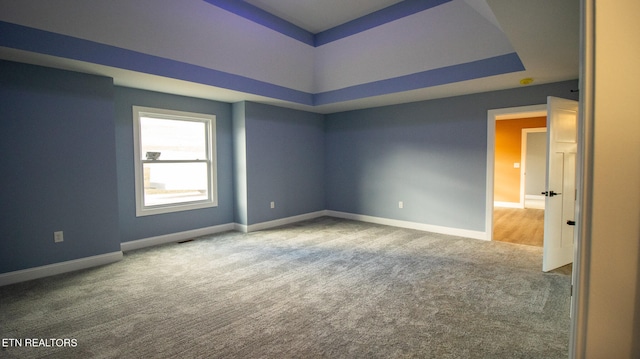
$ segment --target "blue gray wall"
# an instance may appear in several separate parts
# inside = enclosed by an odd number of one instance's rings
[[[325,208],[324,163],[324,115],[249,102],[244,102],[244,129],[246,138],[247,224],[254,224],[322,210]],[[270,208],[270,201],[275,201],[275,208]]]
[[[0,61],[0,165],[2,169],[0,197],[2,212],[0,219],[0,273],[13,271],[96,255],[120,251],[116,173],[116,153],[114,127],[113,84],[112,79],[4,61]],[[54,231],[64,231],[64,242],[56,244],[53,238]]]
[[[3,170],[0,195],[3,211],[0,221],[0,273],[8,272],[117,251],[123,242],[235,222],[250,225],[320,211],[325,209],[462,229],[483,231],[485,216],[487,110],[544,103],[548,95],[576,98],[574,81],[325,115],[248,102],[231,104],[113,86],[112,79],[17,63],[0,61],[0,165]],[[216,114],[219,207],[135,218],[132,105]],[[58,244],[53,243],[53,231],[65,232],[65,242]],[[403,201],[405,209],[398,209],[398,201]]]
[[[485,231],[487,119],[487,110],[546,103],[546,96],[554,96],[577,99],[577,94],[570,91],[577,89],[577,80],[558,83],[500,91],[332,114],[326,116],[326,156],[326,209],[345,212],[476,231]],[[398,209],[398,201],[404,201],[404,209]]]
[[[119,216],[120,237],[122,242],[130,241],[233,222],[233,186],[231,105],[226,103],[121,87],[115,87],[115,109],[117,160]],[[132,109],[133,105],[216,115],[216,135],[218,202],[218,207],[139,217],[135,216],[134,160],[133,153],[133,120]]]

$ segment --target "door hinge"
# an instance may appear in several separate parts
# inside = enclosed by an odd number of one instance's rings
[[[573,295],[573,285],[570,285],[570,297],[574,296]]]

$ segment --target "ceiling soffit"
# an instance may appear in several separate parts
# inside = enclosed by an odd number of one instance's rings
[[[531,73],[529,66],[525,69],[519,54],[526,49],[526,37],[505,36],[493,9],[517,8],[513,1],[491,0],[491,8],[485,0],[405,0],[343,24],[315,33],[271,15],[282,27],[274,26],[259,19],[267,12],[255,5],[265,1],[192,0],[182,4],[184,15],[196,8],[203,10],[198,16],[188,16],[204,22],[212,22],[206,17],[213,14],[246,36],[255,35],[278,40],[276,34],[301,46],[290,46],[294,49],[309,48],[302,57],[296,52],[279,52],[283,59],[302,58],[297,70],[273,60],[268,61],[274,66],[280,65],[280,72],[267,69],[257,73],[246,72],[239,66],[237,70],[221,68],[219,60],[207,65],[156,54],[142,48],[129,47],[82,38],[44,26],[37,28],[27,22],[16,21],[0,14],[0,58],[111,76],[116,84],[149,89],[167,89],[167,82],[178,81],[171,92],[206,98],[236,100],[249,99],[327,113],[335,109],[348,109],[361,106],[370,106],[371,98],[377,105],[449,96],[477,91],[515,87],[513,74]],[[507,28],[513,33],[525,35],[533,27],[521,18],[509,20]],[[195,56],[200,49],[188,49],[195,44],[189,41],[183,44],[183,54]],[[248,32],[248,21],[275,31]],[[295,39],[288,31],[294,27],[312,40]],[[84,30],[94,34],[105,33],[86,20]],[[279,84],[278,79],[259,78],[264,74],[288,79],[291,85]],[[250,57],[234,54],[229,60],[235,65]],[[548,82],[576,78],[565,73],[550,78]],[[15,4],[7,0],[0,0],[0,8],[13,9]],[[168,2],[156,8],[157,13],[177,10],[163,8],[173,3]],[[137,73],[135,84],[128,80],[124,73]],[[554,68],[541,60],[530,64],[541,67]],[[314,85],[306,89],[298,88],[298,84],[313,81]],[[146,7],[126,2],[127,10]],[[264,59],[258,58],[259,63],[250,67],[260,71]],[[260,37],[255,44],[272,45]],[[324,33],[332,35],[323,42],[318,40]],[[524,24],[524,29],[514,30],[516,23]],[[110,5],[108,9],[115,12],[120,5]],[[231,9],[231,3],[247,5]],[[34,10],[28,5],[23,5],[24,11]],[[43,11],[40,20],[47,19],[47,13]],[[305,70],[311,64],[313,74]],[[249,55],[255,47],[245,49]],[[166,46],[166,41],[160,41],[160,46]],[[507,14],[514,17],[512,9]]]
[[[483,0],[473,7],[461,0],[393,1],[391,5],[315,34],[276,16],[265,10],[271,4],[287,5],[289,1],[248,1],[204,0],[209,3],[316,48],[313,67],[314,77],[313,105],[321,105],[458,82],[524,70],[524,66],[495,21]],[[282,12],[272,9],[277,15]],[[314,1],[302,2],[308,4]]]

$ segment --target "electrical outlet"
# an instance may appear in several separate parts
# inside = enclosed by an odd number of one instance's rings
[[[402,209],[404,208],[404,204],[403,201],[399,201],[398,204],[398,208]]]
[[[57,231],[55,232],[54,233],[54,243],[59,243],[64,241],[64,238],[63,231]]]
[[[276,202],[272,201],[270,203],[270,208],[273,209],[275,208],[275,203]]]

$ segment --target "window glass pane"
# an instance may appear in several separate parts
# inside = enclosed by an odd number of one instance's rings
[[[217,206],[217,191],[215,153],[216,148],[215,143],[215,115],[133,106],[135,164],[136,216],[144,216],[188,210],[209,208]]]
[[[207,160],[206,135],[206,126],[204,122],[152,118],[148,117],[140,117],[141,139],[141,155],[143,160],[147,159],[147,152],[160,152],[158,160]]]
[[[144,186],[144,206],[150,206],[208,200],[208,187],[207,183],[208,179],[207,163],[165,163],[157,162],[143,164]]]

